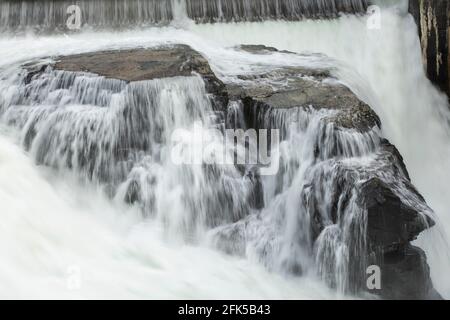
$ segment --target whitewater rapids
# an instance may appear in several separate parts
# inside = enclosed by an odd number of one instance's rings
[[[17,146],[17,133],[3,127],[0,139],[0,283],[0,297],[7,298],[297,298],[342,298],[314,277],[291,278],[268,272],[256,262],[226,256],[208,248],[207,243],[196,246],[166,241],[158,223],[142,219],[138,211],[110,200],[93,186],[82,185],[73,177],[36,166],[26,153]],[[426,232],[417,243],[427,251],[434,286],[445,298],[450,298],[450,278],[445,273],[450,267],[450,250],[447,239],[450,234],[450,190],[447,185],[450,180],[450,119],[446,97],[435,89],[426,78],[421,66],[420,45],[413,19],[402,11],[403,7],[383,9],[380,31],[367,29],[367,17],[346,16],[330,21],[234,23],[197,25],[187,20],[162,28],[142,28],[118,32],[83,32],[70,35],[32,35],[15,36],[5,35],[0,37],[0,72],[12,72],[19,64],[36,58],[101,50],[152,46],[170,43],[186,43],[207,57],[215,72],[224,77],[240,72],[251,72],[257,63],[248,63],[249,56],[230,48],[239,44],[263,44],[297,52],[317,52],[326,54],[339,62],[339,75],[360,97],[371,105],[381,118],[384,134],[397,146],[404,158],[413,181],[438,216],[438,226]],[[260,67],[297,63],[272,56],[258,61]],[[72,289],[69,282],[78,274],[81,280],[79,288]],[[304,63],[325,63],[321,60]]]

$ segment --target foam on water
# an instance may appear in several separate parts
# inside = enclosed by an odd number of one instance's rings
[[[0,199],[2,206],[0,229],[1,283],[0,298],[54,298],[59,299],[72,298],[162,298],[207,299],[216,298],[269,299],[338,298],[339,296],[312,279],[298,279],[294,281],[267,272],[262,267],[241,259],[231,258],[204,247],[184,245],[172,245],[164,241],[161,225],[143,219],[139,211],[117,202],[113,203],[94,187],[85,184],[81,185],[69,175],[64,180],[52,172],[36,166],[22,150],[11,142],[3,128],[0,140]]]
[[[427,251],[435,287],[447,298],[450,294],[450,281],[444,271],[450,267],[449,248],[445,238],[450,232],[448,181],[450,148],[448,126],[450,120],[446,98],[429,83],[421,67],[419,42],[413,19],[395,9],[382,10],[381,30],[366,29],[367,18],[346,16],[334,21],[272,22],[199,25],[185,23],[170,27],[141,29],[123,32],[85,32],[71,35],[0,37],[1,106],[16,105],[22,89],[16,76],[19,64],[36,58],[108,49],[146,47],[172,43],[186,43],[206,56],[217,74],[227,81],[236,81],[235,75],[254,73],[284,65],[337,66],[333,71],[378,113],[383,123],[383,133],[397,146],[404,157],[414,183],[424,195],[439,219],[439,225],[420,238],[420,243]],[[100,192],[87,192],[82,188],[94,188],[91,183],[62,179],[37,167],[8,140],[2,137],[0,141],[4,172],[0,185],[6,210],[2,235],[7,264],[3,265],[7,290],[0,293],[5,296],[41,296],[40,285],[52,283],[45,296],[90,297],[212,297],[334,298],[336,294],[317,283],[313,274],[290,281],[291,273],[283,273],[285,278],[264,270],[252,260],[260,261],[258,244],[269,242],[256,241],[247,260],[223,256],[209,249],[181,244],[167,244],[165,219],[142,220],[136,207],[116,206]],[[286,231],[278,254],[262,263],[276,271],[299,268],[308,269],[308,265],[317,263],[311,252],[303,252],[310,244],[296,248],[295,253],[286,249],[299,235],[299,229],[289,228],[289,221],[299,218],[290,211],[300,205],[292,193],[299,191],[292,187],[318,176],[328,176],[333,165],[326,161],[333,154],[322,157],[327,164],[311,168],[313,159],[309,157],[311,144],[305,143],[305,152],[289,151],[287,155],[303,162],[295,165],[294,175],[282,187],[282,192],[275,193],[274,183],[266,182],[265,201],[268,205],[262,212],[263,221],[270,225],[277,221],[272,212],[282,211],[286,219],[280,229]],[[340,261],[348,247],[345,237],[355,220],[349,219],[322,232],[318,250],[319,270],[323,276],[333,270],[334,279],[324,279],[346,291],[348,270],[336,272],[340,268],[348,268],[348,261]],[[353,166],[373,163],[372,153],[377,143],[378,133],[366,136],[344,135],[339,139],[354,143],[346,152],[343,162]],[[70,99],[75,99],[77,106],[83,102],[77,91],[52,96],[35,88],[32,103],[69,106],[59,112],[61,119],[72,124]],[[242,43],[268,45],[297,52],[309,51],[328,54],[329,59],[320,55],[300,56],[277,53],[256,56],[231,48]],[[5,108],[3,120],[12,123],[49,118],[45,110]],[[78,265],[89,274],[82,291],[66,291],[64,270],[71,265]],[[114,106],[120,111],[125,105],[105,92],[89,96],[89,104]],[[173,207],[181,201],[171,199],[160,213],[170,207],[174,210],[168,221],[180,221],[182,208]],[[98,109],[99,116],[90,111],[83,114],[103,130],[104,110]],[[38,162],[58,167],[55,162],[68,158],[50,158],[56,154],[44,153]],[[103,84],[123,98],[127,96],[125,84]],[[293,131],[309,139],[317,135],[318,130],[298,128]],[[142,180],[141,170],[137,167],[125,173]],[[196,92],[193,88],[182,82],[177,92]],[[266,234],[260,230],[253,235],[257,238],[271,236],[272,229],[268,228]],[[358,211],[350,205],[348,218],[358,216]],[[25,135],[13,133],[13,137],[23,143]],[[203,111],[196,115],[201,118],[207,104],[198,102]],[[13,242],[18,250],[11,250],[5,245]],[[67,134],[76,140],[76,130]],[[162,193],[171,188],[171,183],[163,187]],[[100,81],[86,77],[78,81]],[[203,177],[203,172],[193,172],[194,176]],[[169,173],[172,168],[162,166],[162,170]],[[310,126],[322,124],[309,120]],[[16,178],[18,187],[10,188]],[[308,188],[303,188],[304,196],[308,196]],[[20,229],[20,238],[13,232]],[[35,157],[38,153],[31,151],[30,156]],[[172,235],[181,229],[176,226]],[[23,282],[13,281],[20,276]],[[296,142],[295,133],[290,142]],[[309,241],[306,236],[300,243]]]

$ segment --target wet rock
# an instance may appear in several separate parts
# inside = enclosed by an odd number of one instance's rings
[[[450,55],[449,45],[450,11],[450,2],[447,0],[409,0],[409,11],[413,16],[417,24],[421,42],[423,63],[429,79],[443,91],[450,95],[449,61]]]
[[[338,112],[327,119],[339,127],[349,129],[356,129],[360,131],[367,131],[373,128],[382,126],[379,118],[368,105],[359,99],[352,91],[333,76],[330,68],[309,68],[296,66],[279,68],[271,71],[258,74],[237,76],[241,83],[233,83],[227,84],[227,90],[230,100],[240,100],[244,103],[246,118],[249,127],[254,128],[258,126],[257,119],[264,118],[266,113],[271,109],[308,108],[334,110]],[[276,48],[246,45],[239,47],[245,51],[256,54],[260,54],[278,52]],[[286,51],[279,53],[294,54]]]
[[[219,109],[223,109],[228,102],[223,83],[215,75],[212,71],[207,60],[202,55],[186,45],[175,45],[153,48],[142,48],[126,50],[119,50],[92,52],[54,58],[55,63],[49,63],[54,69],[75,72],[86,72],[96,74],[106,78],[122,80],[127,82],[131,82],[174,77],[187,76],[198,74],[204,79],[207,92],[214,95],[214,105]],[[43,72],[47,66],[41,66],[36,70],[37,67],[29,68],[27,80]]]
[[[27,68],[27,72],[24,82],[25,80],[25,84],[29,84],[33,79],[34,77],[38,76],[44,72],[46,70],[47,66],[48,65],[38,63],[36,64],[31,63],[33,64],[25,65],[26,70]]]
[[[259,21],[280,19],[296,21],[306,18],[319,19],[338,18],[340,13],[353,14],[365,14],[368,4],[368,0],[347,0],[318,2],[313,0],[184,0],[178,4],[172,0],[95,0],[95,6],[91,0],[57,0],[1,0],[0,5],[1,18],[0,25],[1,30],[26,30],[34,28],[40,31],[70,31],[67,24],[67,8],[75,2],[82,12],[81,21],[81,27],[88,26],[92,28],[129,28],[134,26],[167,25],[181,14],[184,6],[186,16],[198,23],[250,21]]]
[[[383,252],[387,252],[394,251],[398,248],[416,239],[417,235],[429,227],[434,226],[434,221],[426,215],[421,215],[417,210],[406,203],[394,192],[390,186],[378,178],[371,178],[362,185],[359,191],[359,202],[360,206],[366,208],[368,221],[367,223],[369,240],[371,247],[382,248]]]
[[[141,188],[138,182],[136,181],[131,181],[129,184],[126,192],[124,201],[129,204],[134,204],[140,201],[141,199],[140,195],[141,189]]]
[[[366,239],[363,256],[353,255],[359,252],[351,246],[359,243],[358,225],[351,225],[350,232],[356,232],[349,242],[351,261],[350,266],[353,282],[361,281],[364,272],[361,268],[367,261],[382,267],[384,290],[376,293],[385,298],[416,298],[433,296],[433,291],[425,256],[420,250],[409,245],[421,231],[434,225],[433,220],[423,213],[431,211],[424,199],[411,183],[406,167],[398,150],[386,140],[378,136],[367,149],[375,155],[372,162],[365,166],[346,161],[343,146],[338,144],[326,152],[322,136],[329,133],[325,125],[314,143],[316,162],[311,168],[310,181],[299,190],[299,211],[306,212],[309,223],[308,236],[302,236],[303,229],[299,229],[298,238],[308,255],[312,255],[315,243],[330,225],[338,225],[349,208],[354,189],[358,190],[356,204],[367,213]],[[276,129],[267,125],[267,119],[276,115],[276,111],[294,112],[300,110],[327,111],[322,121],[333,126],[336,131],[357,132],[360,138],[369,137],[381,126],[380,120],[373,110],[333,76],[329,68],[286,67],[256,74],[238,76],[239,82],[223,84],[213,73],[206,59],[186,45],[159,48],[96,52],[57,58],[49,67],[59,70],[94,73],[109,78],[131,82],[171,77],[185,77],[197,73],[205,80],[206,88],[218,108],[225,110],[229,100],[243,106],[241,117],[245,117],[245,128]],[[265,207],[263,185],[257,171],[240,168],[243,179],[249,183],[251,191],[238,208],[230,205],[234,202],[226,192],[217,192],[210,202],[204,203],[213,212],[228,212],[232,217],[224,220],[219,216],[206,222],[209,226],[220,226],[214,231],[213,242],[226,253],[245,255],[248,241],[258,244],[256,250],[263,258],[277,252],[284,222],[282,214],[277,215],[274,221],[259,214],[250,214],[250,209],[258,211]],[[241,50],[254,54],[295,54],[263,46],[242,46]],[[142,202],[139,185],[133,181],[125,192],[125,201],[129,203]],[[50,63],[26,66],[28,72],[24,82],[30,82],[46,70]],[[284,258],[281,268],[288,266],[288,272],[298,273],[302,268],[296,259]],[[293,162],[281,168],[278,179],[283,182],[295,173],[285,169],[299,165]],[[205,171],[210,181],[218,181],[221,173],[216,167]],[[334,172],[326,171],[320,164],[329,161]],[[325,185],[332,186],[331,192],[324,194]],[[360,283],[351,286],[365,291]],[[276,186],[277,194],[284,187],[280,184]],[[407,193],[407,201],[397,190]],[[329,202],[325,212],[323,208],[323,201]],[[191,203],[192,211],[196,209],[197,203]],[[417,279],[415,284],[408,284],[413,278]],[[238,118],[229,123],[239,124]],[[147,149],[146,144],[136,149]],[[223,226],[224,221],[231,224]]]
[[[371,290],[374,293],[379,294],[386,299],[416,300],[419,299],[442,299],[442,297],[434,290],[430,276],[430,271],[426,261],[426,256],[424,251],[417,247],[410,245],[406,245],[398,250],[384,255],[380,264],[381,274],[381,287],[378,292]]]
[[[257,129],[280,129],[290,124],[280,123],[280,115],[288,113],[293,115],[300,110],[307,112],[326,111],[322,121],[333,125],[336,131],[360,133],[363,139],[376,136],[366,151],[372,153],[369,163],[347,161],[342,145],[337,144],[330,150],[330,139],[320,140],[323,135],[334,136],[323,127],[324,132],[318,134],[315,156],[319,164],[311,169],[311,181],[299,189],[300,201],[299,212],[308,212],[310,243],[317,245],[323,232],[332,225],[336,225],[336,240],[328,240],[339,246],[345,241],[349,256],[347,289],[354,292],[367,291],[365,266],[372,264],[380,266],[383,275],[382,284],[383,290],[373,292],[387,299],[429,298],[435,295],[424,253],[410,244],[421,232],[435,224],[430,217],[431,210],[424,199],[412,184],[402,157],[397,148],[381,137],[376,129],[381,127],[381,121],[373,110],[337,79],[333,77],[331,69],[312,69],[300,67],[287,67],[257,74],[237,76],[240,81],[226,85],[230,101],[241,101],[247,127]],[[270,265],[266,257],[277,254],[275,249],[281,239],[277,217],[261,218],[257,215],[215,231],[216,236],[228,244],[218,246],[229,253],[244,254],[246,246],[260,251],[263,262]],[[240,46],[241,50],[257,55],[282,54],[296,54],[262,46]],[[360,221],[356,220],[344,227],[345,215],[356,209],[352,207],[352,200],[364,212],[365,218]],[[330,260],[325,261],[326,268],[336,268],[332,252]],[[286,178],[282,164],[278,175],[282,181]],[[262,238],[256,230],[263,230],[270,235]],[[330,286],[336,286],[336,279],[331,279]],[[312,246],[304,250],[314,251]],[[328,204],[324,210],[324,200]],[[326,170],[332,166],[332,172]],[[338,232],[347,232],[346,236]],[[341,138],[336,135],[336,142]],[[319,163],[324,160],[324,167]],[[267,121],[272,118],[278,121]],[[306,232],[302,229],[296,232]],[[408,283],[415,279],[415,283]]]
[[[263,45],[241,45],[237,47],[240,49],[240,50],[255,54],[263,54],[267,53],[267,54],[275,52],[289,53],[293,53],[293,52],[285,50],[283,50],[281,51],[274,47],[271,47]]]
[[[245,177],[252,187],[250,190],[247,201],[250,207],[255,209],[260,210],[264,208],[264,201],[263,186],[260,175],[256,167],[251,169],[245,175]]]

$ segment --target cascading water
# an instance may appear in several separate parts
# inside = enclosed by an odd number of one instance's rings
[[[297,20],[303,18],[329,18],[338,16],[339,12],[352,13],[364,13],[367,8],[367,0],[334,0],[330,1],[302,0],[185,0],[95,0],[78,0],[74,1],[64,0],[28,0],[12,1],[7,0],[0,2],[0,26],[5,29],[17,30],[31,28],[42,30],[64,29],[67,19],[67,8],[72,5],[77,5],[84,15],[84,25],[92,27],[126,27],[143,25],[166,24],[176,18],[181,4],[184,8],[185,14],[191,19],[198,22],[243,21],[259,21],[269,19],[276,19]]]
[[[202,226],[211,226],[238,220],[246,215],[245,196],[249,188],[246,183],[241,183],[237,170],[232,167],[177,166],[172,161],[170,152],[173,148],[171,136],[175,129],[192,127],[197,120],[206,127],[214,125],[208,120],[214,117],[214,112],[205,92],[203,81],[196,77],[160,79],[130,83],[91,75],[49,70],[42,77],[27,84],[20,76],[13,80],[16,92],[9,92],[9,99],[2,102],[3,118],[7,125],[21,128],[20,139],[26,150],[30,151],[37,163],[60,170],[70,169],[88,180],[105,186],[107,192],[131,203],[138,202],[147,216],[155,215],[172,230],[174,235],[199,231]],[[186,144],[186,152],[195,152],[195,144]]]
[[[225,23],[156,27],[118,32],[84,30],[80,34],[0,37],[0,112],[2,123],[0,192],[2,207],[2,260],[6,261],[0,280],[5,286],[1,296],[42,296],[36,287],[45,282],[51,284],[44,296],[91,297],[189,297],[333,298],[357,292],[361,275],[370,260],[353,258],[366,256],[366,215],[357,197],[366,180],[376,179],[391,187],[395,194],[424,215],[436,216],[440,223],[420,239],[420,245],[426,248],[435,285],[444,298],[450,295],[448,279],[438,271],[447,267],[449,250],[445,238],[435,234],[449,231],[445,182],[437,190],[435,179],[449,171],[444,156],[449,152],[446,101],[427,81],[420,67],[420,51],[414,23],[395,8],[385,8],[382,13],[381,31],[366,29],[367,17],[346,16],[330,21]],[[251,176],[250,167],[243,173],[232,165],[174,165],[169,154],[174,145],[170,135],[176,129],[183,128],[189,138],[198,123],[207,128],[226,126],[225,116],[211,105],[203,80],[199,76],[181,77],[132,82],[104,78],[96,75],[47,69],[38,77],[28,79],[22,65],[47,57],[102,50],[168,45],[183,42],[205,55],[218,76],[226,83],[241,82],[237,76],[295,65],[332,68],[334,72],[379,114],[383,126],[371,128],[365,132],[339,129],[327,120],[336,116],[335,111],[309,108],[270,110],[257,121],[260,128],[281,128],[280,171],[274,176],[262,177],[260,186]],[[268,1],[191,1],[183,9],[195,21],[256,21],[270,19],[296,20],[300,17],[332,17],[339,11],[362,12],[368,5],[363,1],[326,1],[278,1],[279,8]],[[136,1],[118,1],[113,12],[104,0],[95,2],[81,1],[82,11],[102,13],[99,24],[125,26],[166,21],[173,19],[172,5],[148,1],[140,8]],[[2,10],[1,25],[6,29],[46,24],[53,27],[59,23],[48,18],[57,2],[46,1],[39,13],[32,1],[24,1],[19,10],[8,3],[8,10]],[[414,183],[436,211],[436,215],[414,193],[402,167],[386,164],[384,134],[398,146],[405,159]],[[244,43],[269,45],[296,52],[310,51],[326,53],[337,61],[317,56],[291,56],[280,53],[252,55],[231,47]],[[89,273],[81,290],[68,291],[65,285],[67,267],[73,265]],[[237,127],[244,127],[242,105],[231,101],[226,117]],[[248,201],[250,194],[262,185],[263,198],[256,207]],[[198,152],[195,138],[181,141],[187,153]],[[222,148],[224,137],[212,135],[207,137]],[[213,247],[238,256],[226,256],[207,247]],[[26,279],[22,283],[11,281],[17,275]],[[25,156],[12,142],[20,144],[26,151]],[[114,275],[121,283],[106,283]],[[13,15],[21,15],[30,21],[13,19]],[[410,97],[411,89],[416,87],[417,97]],[[411,60],[409,66],[401,62],[405,57]],[[23,228],[19,236],[11,231]],[[12,188],[10,180],[17,181],[17,186]]]

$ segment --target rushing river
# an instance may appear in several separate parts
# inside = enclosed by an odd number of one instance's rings
[[[52,122],[51,108],[1,110],[0,147],[0,297],[7,298],[247,298],[270,299],[320,299],[355,298],[328,287],[313,271],[300,276],[285,273],[279,262],[286,258],[283,245],[292,230],[286,229],[279,254],[273,254],[263,262],[258,255],[258,247],[250,248],[246,258],[227,255],[211,247],[207,223],[218,210],[208,199],[228,193],[238,207],[223,208],[222,215],[242,214],[239,195],[246,193],[246,185],[235,180],[214,182],[196,168],[176,169],[164,156],[164,145],[141,158],[126,179],[120,182],[114,197],[106,196],[101,176],[117,177],[121,174],[107,155],[99,160],[102,167],[87,170],[82,164],[73,165],[71,171],[62,164],[69,157],[59,145],[47,145],[43,155],[42,148],[47,142],[44,138],[57,136],[72,143],[113,143],[114,130],[122,125],[113,116],[124,108],[129,94],[151,92],[156,102],[151,116],[161,121],[160,135],[168,135],[179,126],[190,127],[197,119],[207,123],[211,107],[205,97],[204,88],[197,77],[168,82],[161,80],[125,87],[120,83],[106,83],[94,78],[72,80],[84,85],[105,89],[101,98],[94,94],[86,98],[95,106],[107,101],[110,110],[76,107],[77,92],[73,93],[74,105],[58,115],[58,122]],[[166,25],[138,27],[112,31],[105,28],[98,30],[86,29],[73,33],[6,32],[0,36],[0,107],[23,92],[15,77],[23,63],[37,59],[92,51],[157,46],[163,44],[187,44],[204,55],[217,75],[225,81],[235,81],[236,75],[287,65],[312,66],[336,66],[336,75],[377,112],[382,122],[382,134],[395,144],[404,158],[413,183],[423,195],[433,210],[437,225],[420,236],[415,243],[426,251],[435,288],[446,298],[450,298],[450,277],[446,273],[450,267],[450,188],[450,114],[446,96],[436,90],[427,79],[422,68],[420,44],[414,19],[405,12],[405,2],[382,9],[380,28],[368,28],[368,16],[350,15],[331,20],[277,21],[218,22],[213,24],[195,24],[191,19],[196,11],[188,7],[188,15],[183,14],[185,8],[169,17]],[[146,180],[151,176],[159,182],[151,193],[156,202],[149,215],[142,215],[140,208],[121,202],[121,185],[133,177]],[[288,221],[297,205],[288,185],[279,198],[270,193],[272,183],[269,178],[266,185],[264,215],[271,224],[274,213],[283,211]],[[277,54],[254,56],[234,48],[241,44],[261,44],[295,52],[321,53],[327,55],[291,56]],[[43,123],[32,147],[23,151],[24,132],[9,124],[13,122],[28,126],[30,118]],[[361,157],[370,162],[370,151],[378,142],[371,136],[356,139],[357,151],[349,151],[349,157]],[[62,103],[64,97],[48,96],[41,83],[42,96],[20,98],[23,106],[33,99],[42,105]],[[295,169],[295,179],[305,179],[304,166],[310,166],[306,141],[301,152],[292,152],[291,156],[301,158],[302,165]],[[308,123],[291,142],[305,141],[318,130],[314,115],[307,119]],[[303,270],[316,263],[300,248],[296,248]],[[82,141],[76,133],[87,124],[95,125],[97,131]],[[271,237],[264,228],[259,228],[255,237]],[[222,168],[224,175],[234,178],[237,174],[232,169]],[[67,75],[54,75],[49,81],[67,81]],[[156,145],[155,132],[146,132],[148,141]],[[240,14],[259,16],[253,11],[244,11]],[[349,1],[354,6],[364,6],[358,1]],[[192,177],[197,184],[192,185],[187,176]],[[186,197],[193,206],[186,208]],[[184,110],[185,106],[193,106],[194,110]],[[3,25],[10,24],[3,15]],[[164,109],[157,108],[159,103],[164,103]]]

